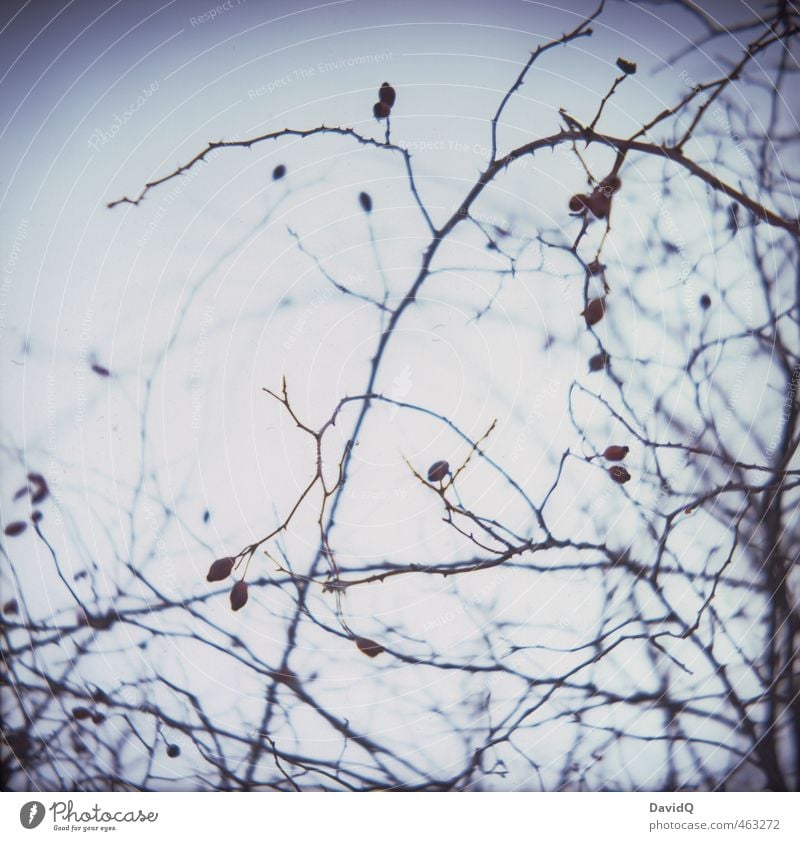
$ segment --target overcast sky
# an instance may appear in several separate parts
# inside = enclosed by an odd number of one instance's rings
[[[78,3],[5,4],[0,41],[0,201],[2,420],[4,524],[20,516],[11,499],[28,469],[46,473],[55,496],[43,522],[69,577],[92,569],[100,602],[134,586],[120,561],[139,563],[174,596],[202,592],[207,564],[263,535],[283,518],[314,469],[313,452],[284,411],[262,391],[286,380],[296,412],[318,427],[344,395],[362,391],[385,318],[365,301],[336,292],[331,277],[364,295],[397,301],[415,276],[430,234],[411,193],[401,157],[330,136],[229,149],[148,194],[139,207],[105,205],[176,169],[213,141],[243,139],[286,127],[349,126],[376,140],[385,136],[371,109],[383,80],[397,87],[390,139],[410,149],[422,199],[437,226],[451,215],[489,158],[491,116],[535,46],[574,27],[594,3],[469,2],[260,2],[256,0]],[[474,226],[463,223],[440,253],[419,304],[402,323],[379,374],[377,389],[449,417],[475,440],[497,419],[492,454],[535,499],[550,487],[561,452],[599,447],[623,432],[596,403],[581,415],[594,440],[585,442],[565,411],[570,384],[587,381],[587,359],[597,350],[582,324],[583,275],[564,253],[530,244],[519,253],[520,276],[498,283],[504,263]],[[737,266],[736,244],[715,263],[693,262],[720,242],[705,189],[680,176],[677,210],[664,220],[650,213],[663,164],[644,160],[623,174],[630,189],[604,254],[613,269],[618,317],[602,329],[631,379],[626,396],[646,429],[654,395],[670,393],[677,413],[694,411],[673,375],[690,340],[722,330],[737,316],[757,322],[762,312],[745,290],[730,291],[727,316],[705,321],[695,302]],[[559,129],[558,107],[588,122],[613,81],[619,56],[638,62],[639,70],[611,99],[600,127],[610,134],[629,134],[698,81],[718,74],[736,39],[669,63],[703,28],[696,17],[669,4],[611,2],[591,37],[544,55],[504,114],[498,137],[501,151]],[[456,656],[479,656],[486,616],[508,615],[510,646],[525,619],[554,645],[574,644],[595,631],[600,608],[595,581],[559,575],[522,583],[495,573],[461,582],[404,580],[348,596],[348,622],[368,637],[394,630]],[[464,441],[432,419],[379,406],[368,421],[334,533],[342,538],[340,564],[453,560],[466,550],[407,468],[466,457]],[[377,685],[363,679],[372,664],[337,660],[341,639],[316,663],[320,643],[309,638],[309,665],[324,673],[339,712],[384,735],[414,722],[414,737],[396,736],[424,764],[440,769],[458,757],[457,739],[428,713],[464,701],[455,676],[398,674]],[[474,210],[481,222],[566,243],[578,230],[565,211],[568,197],[585,186],[585,176],[567,149],[539,154],[498,178]],[[136,651],[137,634],[125,628],[110,649],[86,660],[86,680],[165,669],[216,693],[219,714],[246,728],[262,691],[177,638],[167,652]],[[551,504],[552,524],[574,539],[647,540],[647,524],[609,488],[604,472],[574,463]],[[73,614],[74,597],[55,577],[51,555],[29,533],[13,544],[15,567],[29,585],[29,609],[40,616]],[[267,589],[253,594],[249,612],[229,616],[225,594],[207,608],[266,650],[279,645],[289,600]],[[526,535],[536,533],[529,512],[498,475],[477,471],[464,477],[463,491],[475,505]],[[736,378],[756,414],[768,415],[780,402],[761,368],[733,369],[718,376]],[[313,510],[303,513],[282,547],[302,570],[317,549]],[[726,535],[701,513],[683,537],[688,551],[702,552]],[[535,735],[535,745],[556,763],[570,736],[555,727]],[[718,2],[701,6],[726,26],[753,13],[745,4]],[[648,247],[655,228],[668,224],[683,253],[668,258]],[[637,650],[613,665],[639,686],[644,658]],[[619,763],[646,786],[653,759],[645,753]],[[336,455],[352,429],[352,410],[329,434]],[[612,165],[609,150],[591,149],[585,157],[598,176]],[[370,192],[375,210],[367,216],[357,202],[361,190]],[[501,680],[493,688],[500,704],[516,690]],[[746,454],[752,442],[733,429],[735,451]],[[268,575],[274,567],[258,553],[253,574]],[[318,596],[319,614],[331,618],[330,598]],[[510,787],[533,785],[522,768]],[[764,117],[755,98],[747,110],[756,122]],[[553,653],[529,653],[550,668]],[[654,358],[657,364],[639,370],[636,358]],[[748,184],[734,154],[728,165]]]

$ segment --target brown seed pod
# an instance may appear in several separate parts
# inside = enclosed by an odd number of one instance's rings
[[[433,463],[429,468],[427,476],[429,482],[438,482],[443,480],[449,474],[449,462],[442,460]]]
[[[587,266],[588,271],[591,276],[595,276],[599,275],[604,271],[606,267],[598,260],[592,260]]]
[[[91,718],[92,714],[88,708],[82,706],[78,706],[72,709],[72,714],[73,718],[77,720],[85,720]]]
[[[355,641],[357,646],[361,652],[370,657],[373,658],[384,652],[385,650],[380,644],[370,639],[362,637],[355,637]]]
[[[700,298],[700,305],[704,310],[708,310],[712,304],[710,296],[707,294],[703,294]]]
[[[585,309],[581,314],[584,316],[587,326],[591,327],[597,323],[603,318],[605,310],[604,300],[600,298],[596,298],[589,301]]]
[[[370,195],[364,191],[359,194],[359,202],[363,210],[368,213],[372,211],[372,200]]]
[[[272,175],[272,179],[276,181],[282,179],[286,175],[287,169],[285,165],[279,163],[273,170]]]
[[[610,445],[604,451],[603,456],[606,460],[613,461],[620,461],[625,458],[629,451],[629,447],[622,445]]]
[[[379,101],[385,104],[392,108],[395,103],[396,97],[396,93],[393,87],[388,82],[384,82],[379,89]]]
[[[391,107],[387,103],[378,101],[373,105],[373,114],[375,118],[379,120],[388,118],[391,112]]]
[[[637,64],[621,57],[616,60],[616,65],[624,74],[628,75],[632,75],[636,73],[637,69]]]
[[[26,523],[22,521],[17,521],[11,523],[4,528],[5,535],[12,537],[17,536],[24,532],[27,527]]]
[[[18,603],[16,599],[12,598],[4,604],[2,610],[3,614],[10,615],[15,615],[19,613],[18,607]]]
[[[32,486],[31,493],[31,503],[37,504],[43,501],[49,495],[49,489],[46,480],[41,474],[32,472],[27,474],[27,477]]]
[[[99,725],[103,723],[106,719],[104,714],[98,712],[94,712],[91,717],[92,721],[95,725]]]
[[[596,372],[607,368],[610,358],[608,354],[604,351],[591,357],[589,361],[589,372]]]
[[[166,750],[167,756],[171,758],[177,758],[180,754],[180,749],[178,745],[174,744],[169,744]]]
[[[587,205],[588,197],[583,194],[574,194],[569,201],[569,210],[574,213],[584,213],[587,209]]]
[[[230,598],[231,607],[233,611],[237,611],[243,607],[247,602],[248,598],[248,584],[244,581],[237,581],[231,589]]]
[[[235,562],[234,557],[224,557],[213,562],[209,569],[206,580],[209,582],[221,581],[227,578],[232,572]]]
[[[631,475],[625,468],[620,465],[615,465],[607,469],[608,473],[615,482],[619,484],[623,484],[627,482],[631,479]]]

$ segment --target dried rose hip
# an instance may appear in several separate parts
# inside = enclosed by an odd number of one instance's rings
[[[608,472],[611,477],[616,483],[621,484],[628,482],[631,478],[630,473],[623,467],[619,465],[616,465],[609,468]]]
[[[232,557],[226,557],[214,561],[210,567],[207,576],[207,581],[212,582],[221,581],[227,578],[231,573],[236,560]]]
[[[393,87],[388,82],[384,82],[379,89],[379,98],[380,102],[386,104],[391,109],[395,103],[396,97],[396,93]]]
[[[356,637],[355,640],[357,646],[361,652],[370,657],[373,658],[384,652],[385,650],[380,644],[370,639],[362,637]]]
[[[12,537],[17,536],[24,532],[27,527],[26,523],[21,521],[17,521],[11,523],[4,528],[5,535]]]
[[[572,213],[581,213],[587,211],[587,205],[588,197],[583,194],[574,194],[569,201],[569,208]]]
[[[449,465],[447,461],[441,460],[433,463],[429,468],[427,476],[429,482],[434,482],[442,481],[447,475],[449,471]]]
[[[237,611],[243,607],[247,602],[248,598],[248,586],[246,582],[242,581],[238,581],[232,587],[230,595],[230,601],[232,610]]]
[[[609,355],[604,351],[591,357],[589,361],[589,372],[596,372],[606,368],[610,359]]]
[[[583,313],[587,326],[592,326],[597,323],[603,318],[605,310],[605,304],[603,299],[599,298],[596,298],[589,301]]]

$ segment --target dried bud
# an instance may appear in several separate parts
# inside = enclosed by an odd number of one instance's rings
[[[11,522],[8,526],[4,529],[5,535],[12,537],[17,536],[24,532],[27,527],[26,523],[21,521]]]
[[[370,195],[365,192],[361,192],[359,196],[359,201],[362,208],[367,213],[371,212],[372,208],[372,200]]]
[[[429,468],[427,476],[429,482],[438,482],[443,480],[449,473],[449,465],[447,461],[441,460],[433,463]]]
[[[34,510],[31,515],[31,522],[35,524],[39,522],[43,518],[42,512],[38,510]]]
[[[622,445],[611,445],[606,448],[602,456],[607,460],[612,461],[620,461],[625,458],[629,451],[629,447]]]
[[[274,181],[280,180],[285,176],[287,171],[285,165],[281,164],[275,167],[272,173],[272,177]]]
[[[585,309],[581,314],[584,315],[587,326],[592,326],[599,322],[604,317],[605,307],[604,300],[600,298],[596,298],[589,301]]]
[[[247,602],[248,598],[248,584],[244,581],[237,581],[231,589],[230,598],[231,607],[233,611],[237,611],[243,607]]]
[[[602,273],[605,269],[605,265],[598,260],[594,260],[588,264],[587,268],[590,275],[596,276]]]
[[[584,213],[587,209],[587,203],[588,197],[583,194],[574,194],[569,201],[569,210],[574,213]]]
[[[610,360],[609,354],[604,351],[591,357],[589,361],[589,372],[596,372],[604,369],[607,367]]]
[[[623,484],[630,480],[631,476],[625,468],[619,465],[615,465],[607,469],[609,474],[614,481],[619,484]]]
[[[227,578],[232,572],[235,562],[234,557],[226,557],[214,561],[210,567],[207,576],[207,581],[212,582],[221,581]]]
[[[4,604],[2,610],[3,614],[10,615],[14,615],[18,614],[18,604],[17,600],[12,598]]]
[[[361,652],[372,658],[373,658],[384,652],[385,650],[380,644],[370,639],[362,637],[356,637],[355,640],[357,646]]]
[[[92,714],[88,708],[82,706],[78,706],[72,709],[72,714],[73,718],[77,720],[85,720],[91,718]]]
[[[384,82],[379,89],[379,98],[380,102],[386,104],[391,109],[395,103],[396,93],[393,87],[388,82]]]
[[[99,725],[103,723],[106,719],[104,714],[98,712],[94,712],[91,717],[92,721],[95,725]]]
[[[167,756],[171,758],[177,758],[180,754],[180,749],[178,745],[174,744],[169,744],[166,750]]]
[[[373,113],[374,117],[379,120],[386,119],[390,115],[391,111],[391,107],[387,103],[383,102],[376,102],[373,107]]]
[[[636,63],[625,59],[620,56],[616,61],[616,65],[624,74],[628,75],[632,75],[636,73],[637,67]]]
[[[704,310],[708,310],[712,304],[710,296],[707,294],[703,294],[700,298],[700,305]]]

